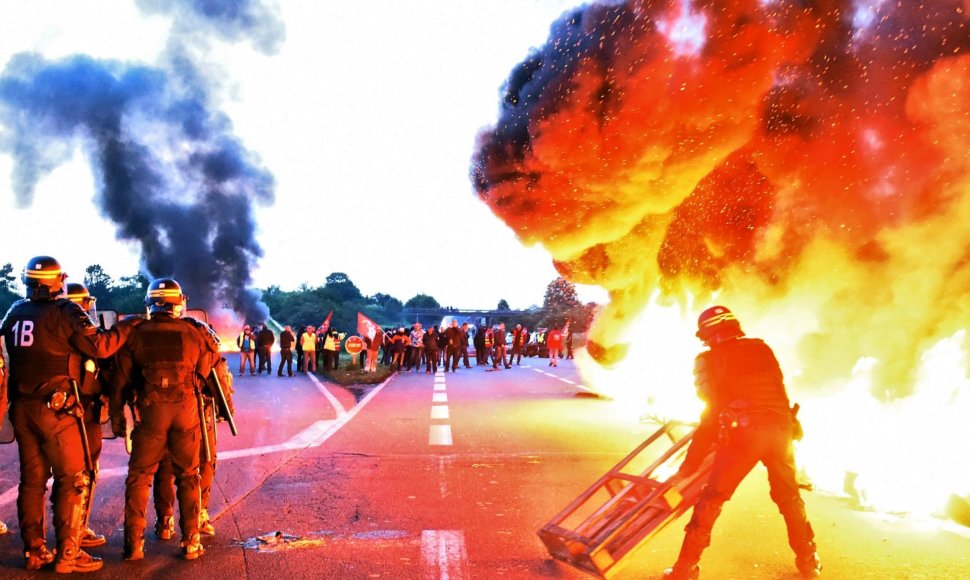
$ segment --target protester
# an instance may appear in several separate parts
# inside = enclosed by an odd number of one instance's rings
[[[465,368],[471,368],[471,367],[468,355],[468,348],[469,344],[468,337],[468,331],[469,327],[468,323],[463,323],[460,328],[460,332],[459,336],[460,340],[459,347],[459,354],[462,359]],[[457,359],[456,361],[455,360],[457,366]]]
[[[378,354],[383,342],[383,334],[379,328],[378,328],[374,335],[373,339],[366,336],[363,337],[366,345],[366,358],[364,366],[364,372],[376,372],[377,366]]]
[[[549,366],[557,367],[563,344],[562,335],[561,331],[554,327],[547,334],[546,342],[549,349]]]
[[[268,375],[272,373],[272,364],[271,357],[272,347],[275,342],[275,336],[273,332],[266,323],[263,323],[256,336],[256,340],[258,349],[259,356],[258,373],[261,374],[265,368]]]
[[[504,323],[500,323],[493,333],[495,354],[493,360],[493,369],[497,369],[500,362],[506,369],[510,369],[512,367],[506,359],[507,344],[506,339],[506,329]]]
[[[442,325],[438,332],[438,347],[439,365],[444,367],[444,371],[447,372],[447,348],[449,339],[448,336],[447,329]]]
[[[429,331],[424,334],[423,341],[426,363],[426,373],[436,373],[438,368],[438,337],[437,326],[433,326]]]
[[[409,371],[413,368],[414,372],[420,371],[421,360],[425,351],[424,340],[425,333],[420,322],[416,322],[410,334],[410,344],[411,350],[410,359],[407,364],[407,370]]]
[[[474,337],[473,342],[476,352],[476,362],[477,366],[484,366],[486,363],[486,327],[482,324],[478,329]]]
[[[303,358],[304,363],[301,369],[304,373],[316,372],[317,368],[316,347],[316,336],[315,329],[312,325],[306,327],[306,331],[301,335],[300,340],[302,347],[304,357]]]
[[[243,375],[247,362],[248,364],[251,376],[256,374],[254,357],[257,346],[256,338],[253,334],[249,325],[245,325],[242,331],[237,338],[236,342],[240,352],[240,357],[239,376]]]
[[[337,370],[339,366],[339,353],[340,345],[344,335],[336,330],[331,328],[324,340],[324,368],[330,370]]]
[[[298,370],[302,370],[304,363],[304,354],[302,348],[302,337],[306,330],[307,326],[301,326],[295,333],[296,340],[295,345],[295,349],[297,357],[296,366]]]
[[[522,355],[528,335],[527,330],[522,328],[522,324],[517,324],[512,334],[512,348],[511,353],[509,356],[509,366],[511,366],[512,362],[518,357],[516,364],[520,366]]]
[[[282,377],[283,366],[285,362],[288,376],[290,377],[294,376],[292,367],[293,361],[293,347],[296,342],[296,338],[288,324],[280,335],[280,340],[281,358],[277,374]]]
[[[392,344],[391,349],[392,354],[391,371],[395,372],[401,369],[409,338],[404,328],[401,326],[391,339]]]

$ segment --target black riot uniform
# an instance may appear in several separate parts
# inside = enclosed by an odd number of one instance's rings
[[[137,327],[117,356],[117,368],[111,382],[111,409],[112,429],[119,435],[125,432],[123,406],[133,398],[140,419],[132,433],[132,450],[126,482],[124,519],[125,539],[124,556],[127,561],[144,558],[144,535],[149,490],[159,464],[169,453],[177,483],[183,558],[195,559],[203,553],[198,531],[200,504],[199,456],[201,438],[199,400],[201,385],[218,359],[218,346],[205,325],[190,318],[180,318],[185,299],[177,282],[170,279],[159,279],[150,284],[146,302],[150,309],[150,319]]]
[[[209,504],[216,470],[217,456],[217,441],[216,424],[221,416],[218,412],[213,390],[217,388],[210,380],[206,385],[207,389],[203,392],[205,427],[209,450],[209,458],[205,456],[205,450],[200,448],[200,507],[199,530],[201,535],[215,536],[215,529],[209,517]],[[176,502],[175,484],[176,480],[171,456],[166,456],[156,472],[152,489],[156,516],[155,534],[158,539],[169,540],[174,536],[174,506]],[[232,390],[233,378],[225,359],[221,359],[214,369],[219,378],[230,412],[233,413]],[[213,338],[218,342],[218,338],[213,334]]]
[[[694,472],[710,453],[714,452],[712,472],[689,521],[677,564],[665,573],[666,578],[698,578],[701,554],[710,543],[712,528],[722,509],[746,475],[761,461],[767,469],[771,495],[786,523],[789,543],[796,556],[796,566],[805,577],[816,577],[821,570],[814,539],[797,482],[792,440],[799,429],[790,407],[780,367],[771,349],[761,340],[746,338],[733,314],[724,306],[715,306],[700,315],[698,335],[710,348],[695,359],[695,381],[699,397],[707,404],[680,473],[687,474]]]
[[[90,571],[102,568],[103,562],[80,549],[80,536],[92,476],[83,449],[79,406],[74,392],[82,378],[83,358],[106,358],[120,347],[131,329],[131,323],[120,325],[107,332],[99,331],[79,305],[60,297],[65,277],[57,261],[47,256],[39,256],[29,261],[23,276],[29,297],[12,305],[0,326],[0,330],[9,360],[10,414],[17,442],[21,468],[18,501],[18,513],[27,569],[37,570],[54,559],[45,544],[45,493],[48,479],[54,478],[52,500],[58,551],[55,568],[59,572]]]
[[[2,353],[0,353],[0,417],[2,417],[6,414],[8,401],[7,396],[7,371]],[[8,527],[5,522],[0,521],[0,535],[6,534],[8,531]]]
[[[94,531],[89,524],[99,470],[99,461],[103,443],[102,416],[107,417],[105,380],[106,374],[102,372],[102,366],[110,366],[110,359],[95,359],[84,357],[82,364],[81,379],[79,383],[80,398],[84,411],[84,423],[87,436],[92,470],[92,482],[86,502],[81,534],[80,547],[85,548],[99,547],[107,542],[105,536]],[[92,296],[85,285],[80,283],[68,283],[66,298],[79,305],[91,317],[96,299]],[[133,321],[128,324],[138,323]]]

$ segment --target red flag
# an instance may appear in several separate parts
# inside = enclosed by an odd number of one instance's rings
[[[318,334],[326,333],[329,329],[330,323],[332,318],[333,310],[331,310],[324,321],[318,328],[317,331]]]
[[[373,341],[375,336],[380,332],[384,331],[378,324],[368,317],[358,311],[357,331],[360,336],[365,337]]]

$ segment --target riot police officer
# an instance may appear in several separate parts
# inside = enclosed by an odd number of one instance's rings
[[[693,511],[676,565],[663,574],[668,579],[691,579],[699,577],[701,553],[710,543],[711,531],[724,503],[729,500],[740,483],[760,460],[767,468],[771,497],[785,520],[790,545],[796,556],[796,566],[803,577],[817,577],[821,570],[812,528],[808,521],[795,474],[793,440],[799,430],[791,408],[779,365],[771,349],[762,340],[746,338],[734,314],[724,306],[716,306],[703,311],[698,320],[698,337],[710,348],[696,356],[694,372],[698,396],[707,403],[700,422],[679,474],[687,475],[696,471],[710,453],[714,452],[712,472]]]
[[[79,382],[80,400],[84,410],[84,424],[87,437],[90,460],[93,470],[90,491],[86,498],[85,513],[83,518],[80,544],[81,548],[92,548],[106,544],[106,537],[95,532],[89,525],[94,492],[99,470],[99,460],[102,448],[102,414],[106,415],[107,401],[102,383],[104,375],[101,371],[98,360],[85,357],[82,363],[82,378]],[[80,306],[96,325],[96,298],[92,296],[85,285],[80,283],[68,283],[66,289],[66,298]]]
[[[183,558],[190,560],[200,557],[204,550],[199,537],[200,491],[199,473],[201,385],[218,359],[218,346],[205,325],[191,318],[182,318],[186,300],[179,284],[171,278],[159,278],[150,283],[145,301],[150,319],[137,327],[117,356],[117,369],[111,381],[111,413],[112,429],[119,437],[126,431],[123,406],[133,399],[140,418],[132,433],[132,450],[126,482],[124,518],[124,559],[139,560],[144,557],[144,535],[149,488],[159,464],[169,453],[177,483]]]
[[[2,353],[0,353],[0,419],[7,413],[7,371]],[[0,535],[6,534],[9,530],[5,522],[0,521]]]
[[[57,260],[48,256],[37,256],[27,264],[22,279],[26,289],[26,298],[13,304],[0,325],[0,331],[9,359],[9,390],[12,403],[10,412],[17,442],[21,468],[18,502],[18,514],[27,570],[37,570],[55,559],[45,543],[45,512],[44,499],[47,480],[54,475],[52,499],[58,551],[54,567],[59,573],[86,572],[100,569],[104,563],[81,550],[82,523],[93,470],[84,452],[83,405],[78,402],[78,384],[82,378],[82,358],[98,359],[109,356],[119,348],[131,330],[131,323],[119,325],[107,332],[98,330],[78,305],[62,297],[66,275]]]
[[[220,359],[213,369],[219,380],[219,385],[214,384],[211,375],[206,383],[206,389],[203,394],[206,440],[208,445],[200,446],[200,506],[199,529],[200,535],[215,536],[215,528],[209,517],[209,505],[216,467],[217,453],[216,423],[222,416],[222,412],[234,413],[232,398],[232,373],[224,357]],[[159,540],[171,540],[174,536],[175,476],[171,457],[167,456],[160,464],[155,476],[152,488],[156,515],[155,534]],[[229,408],[221,412],[214,395],[215,389],[221,389]],[[218,344],[218,337],[212,332],[213,337]]]

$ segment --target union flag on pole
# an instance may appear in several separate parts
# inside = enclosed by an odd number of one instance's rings
[[[377,334],[383,332],[382,328],[378,324],[368,317],[358,311],[357,331],[360,336],[365,337],[372,341]]]
[[[326,333],[329,329],[332,317],[333,310],[331,310],[324,321],[317,329],[317,333],[320,334]]]

